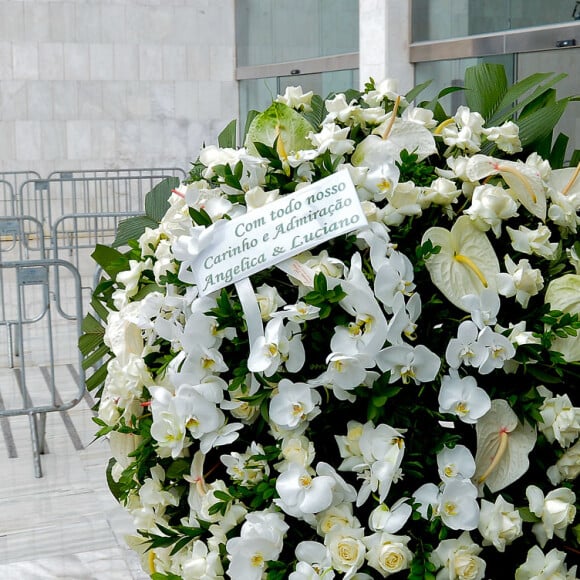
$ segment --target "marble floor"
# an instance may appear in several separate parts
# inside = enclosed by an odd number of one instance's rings
[[[41,456],[42,477],[35,477],[29,420],[27,416],[2,416],[1,409],[12,409],[14,385],[20,383],[19,370],[5,365],[5,356],[0,363],[0,580],[142,580],[148,577],[142,570],[138,557],[124,546],[124,536],[132,531],[132,524],[128,515],[115,501],[107,489],[105,470],[110,454],[106,440],[93,441],[96,426],[92,421],[92,402],[87,394],[76,406],[65,412],[51,412],[46,415],[46,453]],[[73,393],[78,379],[73,365],[57,365],[58,389],[65,401],[67,390]],[[46,392],[46,371],[46,366],[29,367],[26,379],[30,393]]]

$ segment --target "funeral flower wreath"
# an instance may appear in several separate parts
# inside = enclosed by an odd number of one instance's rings
[[[335,94],[325,100],[293,86],[266,110],[249,117],[242,146],[236,146],[236,126],[228,125],[215,145],[204,146],[186,181],[165,180],[148,195],[144,215],[122,222],[113,246],[98,246],[93,255],[105,274],[95,290],[80,345],[98,407],[99,437],[108,437],[113,455],[106,473],[112,493],[133,517],[136,533],[127,540],[142,556],[143,566],[153,579],[361,579],[390,577],[420,579],[576,579],[580,550],[575,484],[580,471],[580,408],[578,404],[580,329],[579,155],[565,163],[566,137],[551,132],[571,98],[557,100],[553,86],[560,77],[541,72],[509,87],[503,68],[484,64],[466,71],[465,104],[448,116],[438,99],[416,103],[424,85],[403,96],[394,81],[369,82],[364,90]]]

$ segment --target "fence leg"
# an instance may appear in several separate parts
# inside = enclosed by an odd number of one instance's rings
[[[44,427],[46,418],[44,415],[44,419],[41,419],[41,423],[44,423],[42,431],[43,432],[42,441],[39,439],[39,435],[37,421],[37,414],[33,413],[29,413],[29,420],[31,433],[33,456],[35,477],[40,478],[43,476],[40,454],[41,454],[41,446],[44,447]]]

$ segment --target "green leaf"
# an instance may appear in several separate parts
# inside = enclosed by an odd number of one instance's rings
[[[529,508],[525,507],[520,507],[518,508],[517,508],[521,517],[524,522],[531,523],[535,523],[541,521],[541,519],[531,512]]]
[[[550,106],[546,106],[518,119],[517,123],[520,127],[519,134],[522,148],[549,135],[560,119],[566,108],[568,103],[568,99],[563,99]]]
[[[302,114],[311,125],[317,132],[325,116],[325,105],[323,99],[318,95],[313,95],[310,105],[311,105],[312,111],[304,112]]]
[[[411,102],[432,83],[432,80],[428,80],[423,83],[416,86],[405,94],[405,98],[409,103]]]
[[[508,82],[504,66],[499,64],[491,63],[483,63],[466,69],[464,82],[466,103],[471,110],[479,112],[486,120],[496,111],[501,100],[507,91],[507,86]]]
[[[246,136],[245,145],[250,153],[255,155],[257,152],[253,143],[259,142],[273,147],[276,141],[279,147],[279,151],[283,150],[287,154],[300,150],[312,148],[312,143],[307,139],[307,135],[312,131],[312,126],[300,113],[282,103],[274,102],[269,108],[254,118]]]
[[[104,342],[103,341],[105,330],[101,323],[89,313],[83,320],[81,329],[83,334],[79,338],[78,345],[81,352],[85,357]]]
[[[95,350],[88,356],[83,359],[82,364],[83,369],[86,370],[96,365],[104,356],[110,352],[109,348],[106,344],[101,344],[101,346]],[[79,341],[80,344],[80,338]]]
[[[162,219],[169,208],[169,204],[168,200],[172,193],[172,190],[179,186],[180,182],[179,178],[175,177],[169,177],[156,185],[145,197],[145,212],[147,216],[158,224]]]
[[[86,378],[85,383],[86,387],[88,391],[92,391],[96,389],[105,381],[107,374],[107,366],[108,365],[104,364],[98,368],[90,377]]]
[[[100,244],[97,244],[91,256],[96,263],[105,271],[110,278],[114,279],[118,273],[129,268],[129,259],[123,254],[114,248]]]
[[[126,245],[131,240],[139,239],[140,237],[145,231],[147,227],[154,229],[158,227],[159,222],[145,215],[125,219],[119,223],[116,237],[112,245],[114,247],[118,247]]]
[[[564,167],[564,165],[567,148],[569,141],[569,137],[561,132],[555,140],[552,148],[549,155],[548,159],[550,166],[554,169],[559,169]]]
[[[220,148],[235,148],[237,144],[237,122],[234,118],[222,131],[218,137],[218,144]]]
[[[106,470],[106,478],[107,484],[111,493],[115,499],[119,502],[122,495],[122,486],[113,479],[112,475],[112,471],[117,462],[114,458],[110,458]]]

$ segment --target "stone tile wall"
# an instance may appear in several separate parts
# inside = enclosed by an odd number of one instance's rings
[[[78,169],[165,166],[177,166],[187,169],[203,142],[212,143],[225,125],[239,114],[235,64],[234,0],[0,0],[0,171],[35,170],[44,176],[56,169]]]

